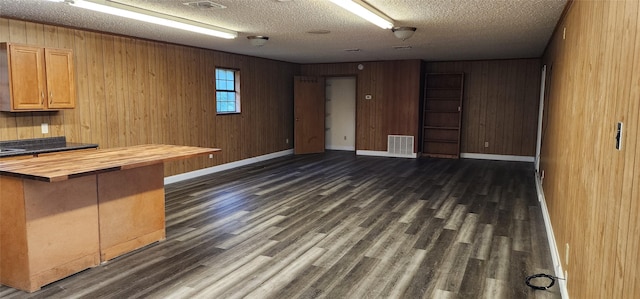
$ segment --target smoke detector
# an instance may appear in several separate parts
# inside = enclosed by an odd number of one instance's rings
[[[220,9],[224,9],[227,7],[221,4],[209,1],[193,1],[195,2],[190,2],[182,3],[185,5],[196,8],[204,10]]]

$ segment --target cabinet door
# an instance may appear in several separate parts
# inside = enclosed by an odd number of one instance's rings
[[[10,73],[11,95],[12,107],[16,110],[35,110],[44,109],[44,104],[46,88],[43,48],[29,47],[24,46],[10,45]]]
[[[76,96],[73,57],[73,51],[66,49],[45,49],[47,92],[46,98],[48,99],[47,105],[49,109],[55,109],[74,108]]]

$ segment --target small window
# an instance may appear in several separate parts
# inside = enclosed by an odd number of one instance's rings
[[[215,81],[216,79],[216,103],[217,113],[219,114],[240,113],[240,100],[239,77],[239,71],[230,69],[216,68]]]

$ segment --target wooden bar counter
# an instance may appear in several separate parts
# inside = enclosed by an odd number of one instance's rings
[[[0,162],[0,283],[12,287],[30,292],[36,291],[42,286],[165,238],[164,177],[163,162],[215,153],[220,149],[165,145],[141,145],[131,147],[64,153],[28,159],[4,161]]]

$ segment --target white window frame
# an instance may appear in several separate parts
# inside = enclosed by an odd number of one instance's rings
[[[215,79],[216,91],[215,95],[216,101],[216,111],[218,115],[231,114],[237,114],[241,113],[240,88],[240,71],[236,69],[221,67],[215,67]],[[223,71],[228,71],[233,72],[233,85],[234,89],[229,89],[225,87],[220,87],[218,83],[229,81],[223,78],[218,78],[218,70]],[[222,93],[228,94],[233,94],[235,101],[235,110],[220,110],[218,104],[221,102],[232,102],[225,99],[223,100],[218,97],[222,97]]]

